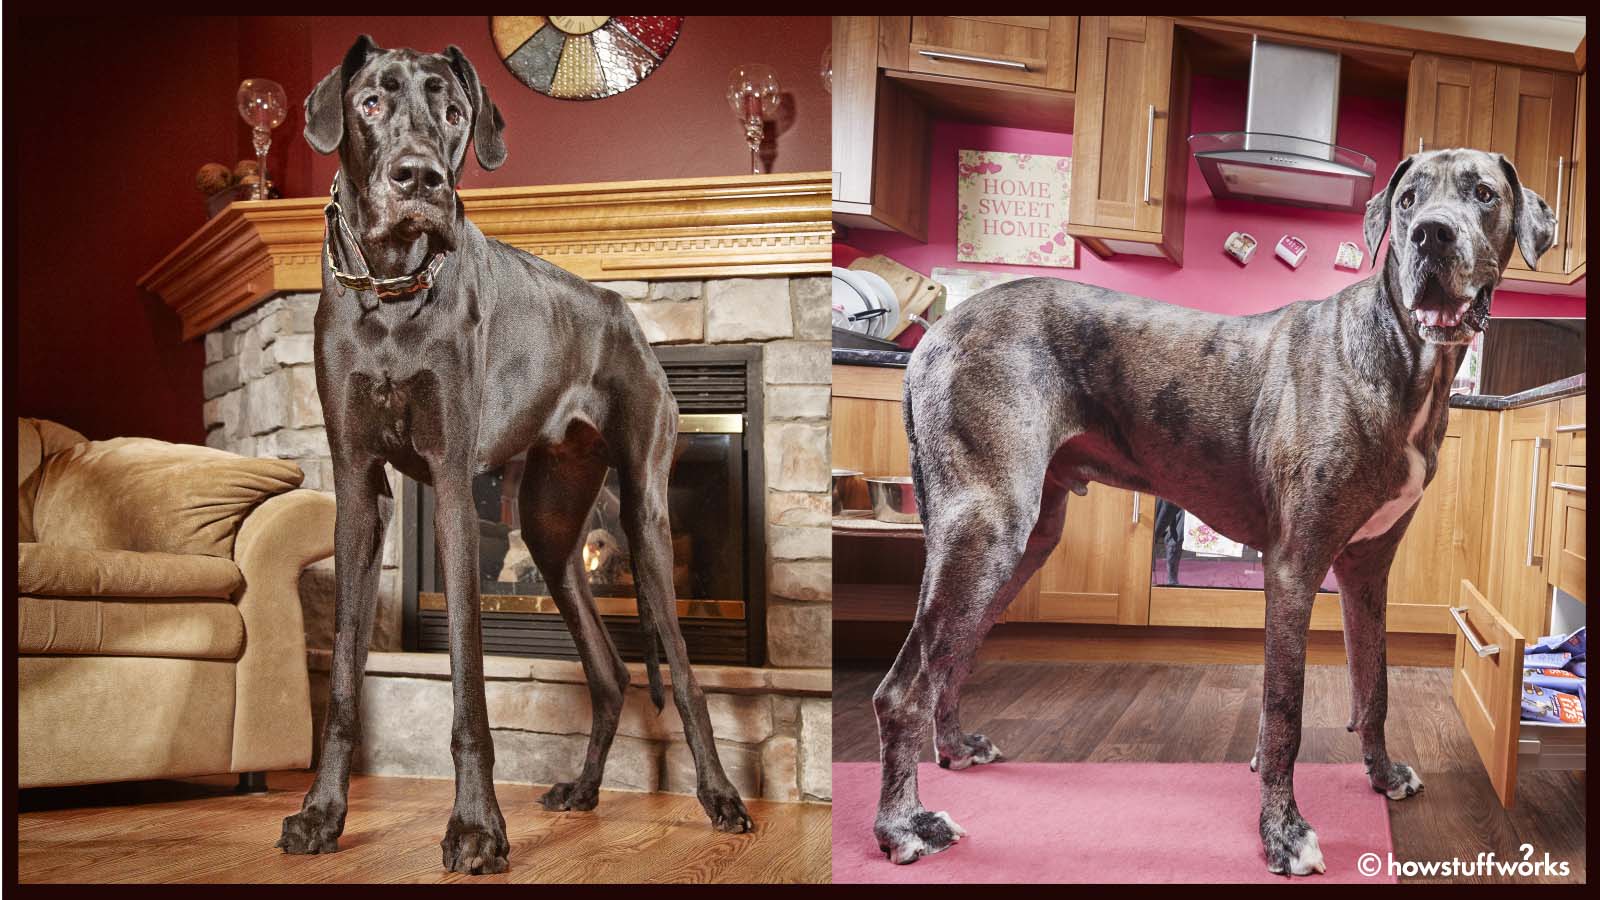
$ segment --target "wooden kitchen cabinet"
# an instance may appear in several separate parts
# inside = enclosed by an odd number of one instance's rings
[[[1553,457],[1553,472],[1550,487],[1549,551],[1546,557],[1548,583],[1586,603],[1586,419],[1585,396],[1579,395],[1561,400],[1556,406]]]
[[[930,132],[928,114],[915,97],[894,80],[883,77],[879,67],[879,45],[885,29],[897,27],[892,20],[904,21],[905,17],[835,16],[833,20],[832,154],[834,179],[832,205],[834,221],[848,226],[898,231],[925,242],[927,235],[927,199],[930,157]]]
[[[1451,409],[1445,437],[1439,449],[1435,476],[1425,491],[1397,551],[1388,582],[1387,631],[1451,634],[1456,629],[1447,612],[1463,579],[1486,584],[1491,496],[1497,437],[1497,413],[1481,410]]]
[[[1569,201],[1564,227],[1566,234],[1566,273],[1573,275],[1586,272],[1586,198],[1587,176],[1586,141],[1586,111],[1587,89],[1585,72],[1578,77],[1577,111],[1573,151],[1570,169]]]
[[[1148,623],[1154,508],[1154,496],[1091,483],[1086,496],[1069,495],[1062,540],[1011,605],[1002,621],[1058,622],[1143,625]]]
[[[1173,19],[1154,16],[1085,16],[1081,18],[1074,137],[1074,169],[1067,230],[1098,256],[1108,257],[1123,253],[1164,257],[1181,266],[1188,155],[1188,65],[1176,48]]]
[[[1409,74],[1404,146],[1406,154],[1455,147],[1466,147],[1504,154],[1516,167],[1523,186],[1539,193],[1556,213],[1559,222],[1554,245],[1541,259],[1537,270],[1530,270],[1519,254],[1513,252],[1507,278],[1569,283],[1584,271],[1586,256],[1586,174],[1583,127],[1586,118],[1580,105],[1587,81],[1570,74],[1418,52],[1413,56]]]
[[[1484,593],[1520,635],[1541,636],[1549,621],[1549,589],[1543,560],[1547,551],[1548,490],[1551,468],[1554,403],[1544,403],[1500,412],[1499,434],[1487,581]]]
[[[1516,167],[1523,186],[1540,194],[1557,214],[1557,231],[1553,247],[1538,261],[1537,272],[1566,275],[1566,250],[1571,233],[1567,226],[1572,196],[1569,167],[1573,157],[1574,125],[1576,114],[1577,78],[1569,74],[1502,65],[1497,67],[1491,149],[1505,155]],[[1529,270],[1519,253],[1513,253],[1508,269]]]
[[[907,70],[926,74],[1067,91],[1074,90],[1077,65],[1078,19],[1074,16],[911,16]]]

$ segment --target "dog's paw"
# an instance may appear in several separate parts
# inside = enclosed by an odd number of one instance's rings
[[[508,870],[509,844],[504,834],[503,827],[485,827],[465,824],[453,816],[447,828],[447,834],[441,841],[443,867],[450,871],[473,875],[502,873]]]
[[[985,736],[980,733],[963,736],[958,751],[949,754],[943,750],[938,750],[938,763],[943,768],[954,770],[961,770],[972,766],[992,763],[1003,759],[1003,755],[997,746]]]
[[[544,809],[551,811],[589,811],[595,809],[599,800],[597,785],[569,782],[556,784],[539,799]]]
[[[959,842],[967,833],[945,812],[921,811],[912,816],[906,824],[879,825],[875,830],[880,846],[890,861],[898,865],[910,864],[923,857],[941,852]]]
[[[698,798],[716,830],[729,833],[744,833],[756,830],[756,826],[737,793],[731,786],[721,791],[703,791],[699,793]]]
[[[1386,771],[1376,770],[1369,770],[1369,779],[1375,791],[1385,794],[1389,799],[1398,801],[1406,799],[1423,790],[1423,783],[1418,773],[1409,765],[1391,762]]]
[[[1275,824],[1262,820],[1261,833],[1269,871],[1275,874],[1306,875],[1325,872],[1326,868],[1316,833],[1297,813],[1285,820]]]
[[[276,845],[287,853],[297,855],[331,853],[338,851],[338,839],[342,831],[343,817],[322,808],[313,806],[283,819],[281,836]]]

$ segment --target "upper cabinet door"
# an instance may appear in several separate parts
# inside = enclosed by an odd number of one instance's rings
[[[1564,239],[1567,249],[1567,273],[1574,273],[1586,266],[1586,185],[1587,181],[1586,138],[1586,105],[1587,95],[1586,72],[1578,78],[1577,113],[1573,151],[1570,169],[1566,218],[1563,224]]]
[[[1566,272],[1567,222],[1568,202],[1572,199],[1570,177],[1576,107],[1577,78],[1573,75],[1501,65],[1497,67],[1491,149],[1504,154],[1516,167],[1522,186],[1539,193],[1556,213],[1558,222],[1554,245],[1540,260],[1536,271],[1559,274]],[[1519,253],[1513,253],[1509,268],[1528,270]]]
[[[915,72],[1070,91],[1074,88],[1076,66],[1077,16],[912,16],[908,68]]]
[[[1490,63],[1418,53],[1413,58],[1410,71],[1404,150],[1405,155],[1431,150],[1458,147],[1491,150],[1496,76],[1496,67]]]
[[[1140,16],[1086,16],[1081,18],[1079,82],[1075,113],[1073,188],[1071,194],[1069,216],[1070,224],[1159,235],[1163,227],[1168,159],[1168,131],[1172,121],[1174,25],[1169,18]],[[1186,166],[1186,159],[1179,155],[1172,164]]]

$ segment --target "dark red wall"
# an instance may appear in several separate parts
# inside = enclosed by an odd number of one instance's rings
[[[8,153],[17,154],[7,190],[16,196],[17,255],[6,263],[17,268],[16,310],[17,355],[7,361],[7,379],[14,378],[18,413],[57,420],[96,438],[141,434],[179,441],[202,441],[201,342],[180,342],[178,318],[156,298],[135,287],[136,279],[205,221],[203,202],[192,186],[195,171],[202,162],[231,160],[240,120],[230,107],[237,82],[237,23],[231,18],[141,19],[7,20],[7,74],[31,73],[34,88],[8,77],[5,108]]]
[[[304,97],[363,31],[383,45],[438,50],[457,43],[473,61],[507,122],[508,162],[489,174],[468,163],[464,186],[497,186],[723,175],[749,171],[741,129],[722,96],[728,70],[740,62],[765,62],[776,69],[794,121],[778,137],[774,171],[828,171],[830,102],[817,76],[821,54],[830,37],[829,17],[688,17],[677,45],[657,72],[625,94],[599,101],[559,101],[537,94],[516,81],[496,56],[485,15],[455,17],[242,17],[8,22],[7,48],[20,57],[20,69],[52,82],[52,100],[5,104],[9,143],[18,154],[15,189],[19,196],[19,350],[7,373],[16,376],[19,413],[57,419],[95,437],[145,435],[180,441],[202,441],[201,342],[180,342],[177,318],[157,299],[135,288],[137,278],[204,222],[203,201],[192,188],[194,171],[206,161],[230,163],[252,154],[248,131],[233,109],[234,89],[243,77],[269,77],[285,85],[292,113],[276,134],[268,166],[287,197],[325,193],[337,161],[314,154],[302,139]],[[12,83],[6,99],[21,97]]]

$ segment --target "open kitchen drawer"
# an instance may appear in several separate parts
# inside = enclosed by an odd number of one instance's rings
[[[1453,700],[1503,805],[1509,809],[1514,803],[1518,769],[1585,769],[1586,728],[1525,722],[1520,719],[1521,666],[1526,640],[1483,596],[1468,579],[1462,579],[1459,605],[1450,609],[1458,627],[1452,690]]]

